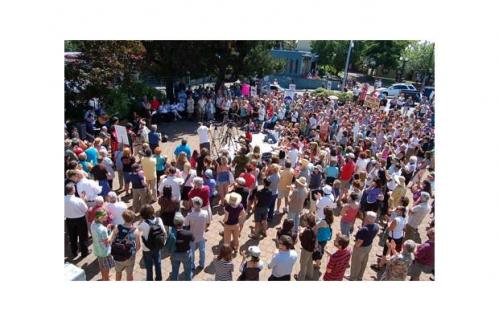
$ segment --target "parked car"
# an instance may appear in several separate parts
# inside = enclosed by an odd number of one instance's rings
[[[379,88],[375,91],[382,93],[386,96],[399,96],[402,92],[407,95],[413,96],[413,92],[415,97],[417,97],[418,91],[412,84],[404,83],[395,83],[387,88],[383,87]]]

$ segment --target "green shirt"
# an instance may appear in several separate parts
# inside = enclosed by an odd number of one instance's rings
[[[91,225],[91,231],[93,242],[93,250],[96,257],[106,257],[110,255],[111,251],[111,244],[105,245],[104,241],[108,238],[108,230],[103,224],[94,222]]]

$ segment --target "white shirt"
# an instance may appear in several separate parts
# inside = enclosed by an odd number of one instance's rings
[[[172,191],[172,195],[175,199],[180,200],[181,198],[180,185],[182,185],[184,181],[182,178],[170,176],[167,176],[167,177],[163,179],[158,188],[160,192],[160,196],[162,196],[164,187],[171,187]]]
[[[202,209],[199,211],[191,211],[185,218],[184,222],[184,226],[190,226],[190,230],[192,233],[194,238],[194,242],[198,242],[204,239],[204,235],[206,228],[206,226],[209,222],[208,212]]]
[[[260,107],[259,112],[258,110],[259,117],[259,121],[264,121],[265,119],[265,112],[266,112],[264,107]]]
[[[197,131],[199,138],[200,144],[207,143],[209,142],[208,128],[206,126],[202,125],[197,130]]]
[[[315,129],[317,126],[317,122],[316,118],[312,117],[309,120],[309,122],[310,128]]]
[[[412,214],[409,214],[408,221],[407,219],[407,224],[416,229],[417,229],[422,222],[426,215],[430,214],[431,208],[428,202],[423,202],[412,208]]]
[[[77,183],[76,187],[79,195],[83,197],[83,192],[86,196],[86,200],[89,201],[94,201],[95,199],[102,190],[102,188],[96,181],[87,179],[88,178],[83,178]]]
[[[123,212],[127,209],[127,205],[124,202],[121,201],[113,203],[108,203],[106,207],[108,213],[111,215],[112,219],[112,223],[113,225],[124,224],[124,221],[122,217]]]
[[[404,218],[400,216],[396,216],[394,219],[396,222],[396,226],[393,231],[390,231],[389,235],[394,239],[399,239],[403,237],[404,235],[405,220]]]
[[[293,267],[298,257],[296,250],[290,250],[283,252],[279,252],[274,255],[271,261],[267,266],[272,269],[272,275],[276,277],[281,277],[286,275],[290,275],[292,273]]]
[[[80,218],[85,216],[88,209],[88,208],[86,204],[81,198],[77,197],[74,195],[67,195],[65,196],[64,205],[64,212],[65,218],[69,218],[73,219]]]
[[[142,221],[138,227],[138,228],[145,240],[147,240],[149,235],[150,228],[149,224],[144,221]],[[162,221],[161,218],[157,217],[149,222],[153,223],[157,222],[160,226],[164,233],[166,234],[166,230]],[[150,250],[142,241],[142,245],[143,251],[150,251]]]
[[[370,159],[365,159],[359,158],[356,163],[356,167],[355,173],[360,173],[362,171],[366,171],[368,163],[370,162]]]
[[[334,201],[334,197],[331,193],[331,195],[325,195],[318,200],[317,200],[316,204],[317,210],[317,221],[319,221],[325,219],[324,213],[324,209],[327,207],[334,208],[336,207],[336,203]]]
[[[291,167],[293,168],[295,167],[298,160],[299,152],[296,148],[294,148],[290,150],[289,149],[288,156],[291,162]]]

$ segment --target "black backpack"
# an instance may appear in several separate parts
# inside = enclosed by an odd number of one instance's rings
[[[134,245],[133,240],[129,240],[129,233],[133,231],[136,228],[127,228],[121,225],[118,225],[118,234],[117,236],[111,245],[111,254],[115,260],[120,262],[125,261],[131,257],[133,250],[135,246]]]
[[[158,220],[151,222],[147,220],[144,221],[150,226],[150,228],[147,240],[142,235],[142,239],[145,245],[152,251],[156,251],[162,249],[165,244],[166,240],[166,235],[161,227],[158,223]]]

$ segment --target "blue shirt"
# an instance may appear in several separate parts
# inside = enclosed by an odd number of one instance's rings
[[[156,132],[152,132],[152,131],[148,133],[149,145],[152,146],[159,146],[160,138],[160,134]]]
[[[191,150],[189,146],[187,145],[178,145],[175,150],[174,153],[177,158],[181,152],[185,152],[187,154],[187,158],[190,159],[191,155]]]
[[[156,171],[163,171],[165,170],[166,158],[164,156],[160,155],[155,155],[156,163]],[[159,177],[158,178],[159,180]]]
[[[361,247],[366,247],[371,245],[373,240],[377,234],[379,230],[379,228],[377,224],[368,224],[359,229],[355,237],[355,240],[363,240]]]
[[[87,155],[87,159],[94,167],[98,162],[98,153],[96,148],[94,147],[90,147],[85,150],[85,154]]]
[[[329,166],[325,168],[326,177],[330,177],[337,178],[339,174],[339,170],[337,166]]]
[[[208,186],[210,191],[210,195],[208,196],[212,197],[212,196],[216,195],[217,191],[216,190],[216,184],[217,186],[215,179],[209,179],[205,178],[204,181],[204,185],[206,185]]]

